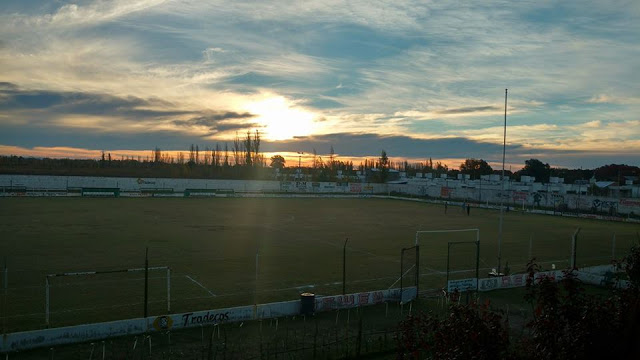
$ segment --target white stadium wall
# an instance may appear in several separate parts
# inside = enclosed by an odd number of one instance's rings
[[[495,182],[480,183],[441,179],[428,179],[400,184],[348,183],[330,182],[233,180],[153,178],[125,178],[103,177],[19,175],[0,175],[0,189],[25,187],[30,191],[29,195],[65,196],[65,193],[51,193],[51,189],[63,191],[76,188],[119,188],[122,196],[141,196],[144,189],[171,189],[174,193],[156,196],[183,196],[185,189],[226,190],[241,194],[269,193],[346,194],[389,194],[396,193],[454,201],[467,201],[495,206],[501,202],[514,208],[555,208],[564,203],[568,209],[573,210],[577,208],[587,211],[595,208],[598,212],[631,213],[640,214],[640,198],[616,198],[562,193],[562,188],[556,185],[544,186],[538,183],[525,184],[521,183],[510,183],[505,191],[500,189],[500,184]],[[0,191],[0,195],[13,195]],[[206,193],[195,193],[200,197]],[[49,190],[45,192],[38,193],[38,190]]]

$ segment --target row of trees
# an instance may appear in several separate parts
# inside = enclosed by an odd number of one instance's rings
[[[340,173],[342,179],[355,179],[357,172],[369,175],[369,181],[383,182],[388,181],[390,170],[405,172],[407,176],[412,177],[420,173],[446,174],[453,177],[462,174],[470,175],[471,179],[478,179],[481,175],[500,174],[501,170],[495,170],[483,159],[470,158],[461,163],[458,168],[451,168],[439,161],[434,162],[431,158],[422,162],[392,161],[385,150],[381,151],[380,157],[372,159],[366,158],[356,165],[351,161],[343,161],[338,158],[332,145],[327,158],[323,158],[313,148],[311,165],[294,164],[287,166],[286,159],[281,155],[271,156],[268,167],[261,149],[261,134],[256,129],[253,133],[249,131],[242,137],[237,134],[230,146],[226,143],[204,148],[196,144],[191,144],[187,152],[167,152],[157,147],[147,156],[114,156],[110,153],[103,151],[100,160],[45,159],[0,156],[0,172],[5,173],[84,175],[163,177],[185,177],[204,178],[273,179],[273,169],[279,169],[280,176],[285,178],[302,175],[315,181],[335,181]],[[610,164],[592,170],[555,168],[537,159],[530,159],[525,161],[523,168],[517,172],[505,171],[506,175],[517,181],[523,176],[532,176],[537,181],[547,183],[552,176],[564,178],[566,183],[573,183],[577,180],[586,180],[594,177],[599,180],[610,180],[622,183],[625,176],[640,176],[640,168],[633,166]]]
[[[241,166],[246,166],[265,167],[265,158],[260,151],[261,139],[260,133],[257,129],[254,134],[247,132],[245,137],[241,138],[237,133],[230,150],[226,141],[223,148],[218,142],[214,147],[206,147],[201,149],[199,145],[191,144],[186,157],[183,152],[179,152],[175,158],[167,152],[163,153],[161,149],[157,147],[152,151],[152,161],[148,157],[144,160],[147,162],[151,161],[155,163],[181,164],[186,164],[190,166],[199,165],[218,167]],[[103,151],[102,156],[102,161],[105,162],[105,155]],[[109,154],[109,160],[111,160],[111,155]],[[139,163],[142,160],[138,158]]]

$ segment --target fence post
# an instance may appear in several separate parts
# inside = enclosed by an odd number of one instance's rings
[[[404,269],[403,264],[403,260],[405,248],[402,248],[401,251],[400,271],[400,295],[402,299],[403,283],[403,273]]]
[[[532,253],[533,237],[533,233],[530,234],[529,243],[529,254],[528,261],[531,261],[532,259]]]
[[[577,255],[576,257],[577,247],[577,243],[578,235],[580,231],[581,227],[578,227],[573,235],[572,240],[572,248],[571,265],[571,269],[575,269],[577,265],[576,263]]]
[[[313,353],[313,359],[315,359],[317,355],[317,342],[318,330],[318,326],[317,317],[315,317],[315,330],[314,334]]]
[[[420,262],[419,264],[420,256],[419,245],[416,245],[416,263],[415,261],[416,267],[416,298],[419,298],[419,291],[420,273]]]
[[[342,293],[343,297],[346,293],[346,249],[347,243],[349,239],[347,238],[346,237],[343,249],[343,280],[342,284],[343,286]]]
[[[213,359],[213,355],[212,346],[215,330],[215,326],[213,326],[212,329],[209,341],[208,352],[207,358],[208,360],[212,360]]]
[[[8,274],[7,259],[5,256],[4,261],[3,284],[3,315],[2,313],[3,319],[3,334],[7,334],[7,328],[8,306]]]
[[[356,349],[356,358],[359,358],[361,353],[362,337],[362,318],[359,319],[358,329],[358,333]]]
[[[145,268],[144,289],[144,318],[148,317],[148,265],[148,247],[146,247],[145,254]]]
[[[171,312],[171,270],[168,266],[167,268],[167,313],[170,314]]]
[[[50,306],[50,291],[49,286],[50,288],[49,279],[48,275],[45,279],[45,323],[47,328],[49,328],[50,322],[50,310],[49,312]]]

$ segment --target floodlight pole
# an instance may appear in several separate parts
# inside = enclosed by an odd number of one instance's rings
[[[498,262],[497,269],[498,275],[501,271],[501,262],[503,230],[503,219],[504,211],[503,207],[504,195],[504,186],[505,166],[506,144],[506,136],[507,114],[507,99],[508,89],[505,89],[505,106],[504,117],[503,140],[503,150],[502,165],[501,184],[500,209],[499,227],[498,236],[498,256],[497,258]]]
[[[342,294],[345,295],[346,293],[346,249],[347,243],[349,239],[347,238],[346,238],[344,243],[343,250],[343,279],[342,283],[343,287],[342,290]]]

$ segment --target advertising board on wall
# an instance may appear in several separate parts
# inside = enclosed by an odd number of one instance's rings
[[[151,331],[163,331],[221,324],[278,317],[299,315],[301,311],[301,304],[300,300],[289,301],[220,309],[156,316],[99,323],[5,334],[0,342],[0,353],[29,349],[38,347],[58,345],[98,340],[118,336],[136,335]],[[388,301],[400,301],[403,294],[403,299],[416,299],[416,287],[408,287],[401,293],[400,289],[391,289],[342,295],[317,297],[315,301],[315,311],[317,312],[371,305],[377,304]]]
[[[460,292],[471,291],[475,291],[478,283],[476,278],[469,278],[465,279],[449,280],[448,282],[447,291],[450,292],[458,291]]]

